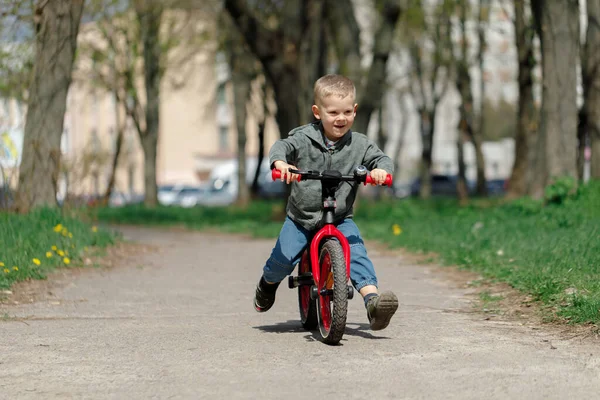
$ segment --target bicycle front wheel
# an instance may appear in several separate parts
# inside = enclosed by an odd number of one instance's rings
[[[317,303],[319,329],[324,342],[328,344],[338,344],[342,338],[345,330],[347,314],[348,294],[346,268],[346,262],[341,244],[336,240],[330,239],[325,242],[321,248],[319,256],[320,280],[318,289],[319,293]]]

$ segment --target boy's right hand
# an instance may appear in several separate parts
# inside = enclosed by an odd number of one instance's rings
[[[286,182],[288,184],[292,182],[293,181],[297,181],[299,176],[298,174],[293,174],[289,172],[289,169],[296,169],[296,167],[285,162],[280,160],[276,161],[275,161],[273,165],[277,170],[281,171],[281,180],[282,182]]]

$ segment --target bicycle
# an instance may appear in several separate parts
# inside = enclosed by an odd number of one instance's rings
[[[323,210],[324,212],[323,225],[312,237],[299,262],[297,276],[288,276],[288,285],[290,289],[298,288],[299,309],[302,326],[307,330],[313,330],[318,326],[323,343],[334,345],[340,342],[345,331],[348,300],[353,298],[354,290],[348,283],[350,275],[350,248],[347,238],[333,225],[336,205],[335,192],[340,183],[345,181],[363,183],[364,185],[374,183],[365,166],[357,166],[353,175],[343,175],[338,171],[302,171],[290,169],[290,173],[298,174],[298,180],[320,180],[322,184]],[[281,171],[272,169],[272,180],[281,179]],[[384,185],[391,186],[393,177],[388,173]]]

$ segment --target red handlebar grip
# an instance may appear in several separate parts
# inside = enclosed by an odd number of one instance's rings
[[[391,174],[387,174],[386,178],[383,185],[391,187],[393,179],[392,175]],[[365,186],[367,184],[372,184],[373,182],[371,175],[367,175],[365,182]]]
[[[272,169],[272,179],[275,180],[281,179],[281,171],[276,169]],[[302,180],[301,179],[301,177],[299,174],[297,180],[298,181]]]

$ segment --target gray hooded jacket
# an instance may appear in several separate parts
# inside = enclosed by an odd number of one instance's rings
[[[339,171],[344,175],[349,175],[353,173],[356,166],[363,165],[369,170],[379,168],[393,174],[393,163],[390,158],[383,153],[374,142],[361,133],[349,131],[328,150],[325,144],[323,128],[321,122],[316,122],[293,129],[287,138],[276,141],[271,148],[269,155],[270,163],[272,169],[274,161],[281,160],[293,165],[300,170],[312,170],[316,171],[333,170]],[[323,217],[322,204],[321,182],[315,179],[292,183],[291,192],[287,206],[287,215],[307,230],[317,229]],[[342,182],[336,192],[337,205],[334,218],[339,221],[347,217],[352,217],[353,207],[359,184],[354,182]]]

